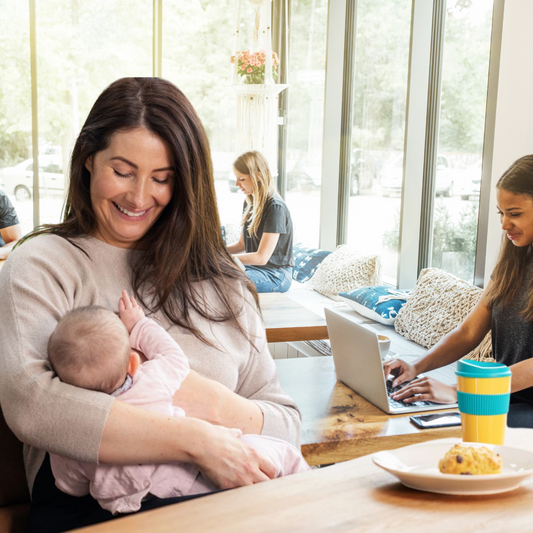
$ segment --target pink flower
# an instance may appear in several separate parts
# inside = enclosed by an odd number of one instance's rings
[[[243,70],[243,72],[246,68],[245,64],[244,66],[243,64],[241,67],[240,65],[240,70]]]
[[[248,68],[247,71],[249,73],[250,73],[254,70],[252,68]]]

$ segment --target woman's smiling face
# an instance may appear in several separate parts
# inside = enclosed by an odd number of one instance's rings
[[[112,136],[108,147],[88,159],[85,166],[91,174],[90,187],[91,200],[97,223],[95,237],[111,245],[124,248],[130,248],[148,232],[172,198],[175,177],[170,150],[164,141],[143,127],[134,130],[118,132]]]
[[[533,198],[526,194],[515,194],[500,188],[497,191],[497,207],[502,229],[507,233],[507,238],[511,240],[515,246],[520,247],[526,246],[533,243]]]

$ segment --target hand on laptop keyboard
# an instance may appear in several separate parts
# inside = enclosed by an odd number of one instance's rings
[[[417,377],[415,367],[411,364],[399,358],[384,362],[383,368],[386,379],[392,374],[394,387],[398,386],[402,383],[411,381]]]
[[[408,404],[412,404],[416,401],[424,401],[433,403],[444,404],[453,403],[457,402],[457,392],[456,385],[448,385],[436,379],[426,376],[422,376],[402,385],[399,390],[396,390],[391,397],[394,401],[403,401]],[[421,399],[415,400],[415,397]]]
[[[428,405],[432,402],[420,401],[407,401],[406,402],[407,398],[397,400],[392,396],[406,386],[412,382],[405,382],[395,387],[392,386],[393,380],[394,378],[390,379],[389,377],[386,382],[387,392],[389,397],[389,401],[394,403],[396,406],[409,405],[413,405],[417,406],[424,405]],[[414,378],[418,380],[418,377]]]

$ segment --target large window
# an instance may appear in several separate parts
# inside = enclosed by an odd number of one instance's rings
[[[435,201],[431,265],[445,270],[469,282],[473,282],[481,175],[481,162],[483,145],[493,0],[471,0],[467,2],[449,0],[447,4],[442,80],[441,112],[436,180],[435,184],[437,197]]]
[[[3,153],[1,177],[2,188],[12,199],[25,233],[33,229],[33,201],[40,202],[40,223],[57,223],[60,218],[68,177],[68,164],[74,141],[94,101],[106,86],[120,77],[129,76],[150,76],[152,72],[152,1],[140,0],[133,7],[127,0],[83,2],[66,2],[62,0],[35,2],[36,40],[37,104],[38,129],[40,195],[35,195],[33,185],[32,132],[31,113],[29,11],[19,6],[29,4],[12,1],[2,5],[9,13],[0,19],[6,26],[0,33],[2,45],[0,76],[2,80],[2,114],[10,114],[7,128],[1,128],[0,149]],[[10,78],[13,83],[5,84]],[[11,49],[11,54],[3,52]]]
[[[403,156],[410,34],[411,0],[359,0],[357,4],[357,18],[355,76],[355,95],[351,152],[349,219],[348,224],[348,243],[364,254],[377,253],[382,257],[384,279],[392,284],[396,282],[398,259],[399,218],[403,175]]]
[[[417,248],[421,244],[424,266],[437,266],[472,282],[474,268],[493,0],[446,0],[439,127],[435,149],[437,159],[433,228],[420,222],[420,237],[415,229],[429,199],[415,196],[424,188],[424,129],[426,121],[426,103],[417,105],[428,93],[427,83],[435,69],[425,64],[432,51],[431,26],[443,3],[438,0],[348,0],[342,8],[327,0],[275,1],[273,13],[289,14],[289,55],[281,60],[289,66],[286,126],[286,198],[295,226],[295,242],[332,249],[341,239],[365,254],[381,254],[385,282],[414,285]],[[193,103],[206,129],[211,146],[220,213],[223,223],[241,221],[243,197],[233,184],[232,163],[237,155],[237,99],[231,76],[235,0],[193,0],[185,2],[142,0],[132,3],[125,0],[21,2],[17,0],[3,0],[0,11],[0,183],[15,205],[25,233],[33,229],[34,204],[39,203],[41,224],[59,221],[68,179],[68,162],[74,141],[94,100],[109,83],[123,76],[151,76],[158,68],[152,48],[162,49],[162,76],[176,83]],[[241,7],[240,50],[261,48],[251,41],[257,7],[243,0]],[[344,30],[354,27],[353,8],[357,4],[354,67],[345,68]],[[40,194],[34,193],[32,145],[39,145]],[[348,147],[344,133],[346,109],[353,110],[352,133]],[[30,19],[35,16],[35,54],[30,51]],[[353,108],[348,84],[336,85],[343,77],[353,82]],[[161,4],[163,9],[162,28],[153,19]],[[336,195],[339,172],[342,176],[339,190],[346,190],[347,199]],[[338,148],[331,141],[331,131],[342,139]],[[272,20],[272,27],[285,35],[279,20]],[[406,269],[405,253],[415,259]],[[36,89],[37,105],[32,104],[32,89]],[[32,79],[32,64],[36,65],[36,78]],[[349,158],[349,180],[344,176]],[[406,165],[415,170],[404,176]]]
[[[232,163],[237,156],[236,151],[236,94],[232,87],[231,70],[231,57],[233,44],[234,0],[220,0],[207,2],[163,2],[163,77],[175,83],[191,101],[200,117],[208,135],[212,154],[217,195],[221,219],[224,224],[240,222],[244,196],[235,186],[235,178],[232,172]],[[250,36],[256,11],[248,2],[242,2],[241,49],[250,48]]]
[[[320,217],[320,195],[322,180],[322,153],[324,110],[324,94],[328,5],[328,0],[294,0],[291,4],[290,61],[287,172],[287,187],[286,200],[291,212],[295,233],[295,242],[301,242],[309,246],[318,246]]]
[[[17,184],[15,180],[32,180],[31,139],[32,124],[31,105],[29,19],[28,2],[21,3],[17,0],[7,0],[2,3],[0,18],[0,170],[0,188],[6,192],[16,207],[20,222],[25,233],[33,229],[33,216],[31,202],[20,203],[16,202],[14,189]]]

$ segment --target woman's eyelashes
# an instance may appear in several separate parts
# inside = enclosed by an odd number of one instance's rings
[[[115,175],[121,178],[128,178],[133,177],[133,173],[127,173],[125,174],[121,173],[115,169],[113,169]],[[170,178],[170,176],[165,177],[167,178],[161,179],[154,177],[152,177],[153,181],[158,184],[164,184],[168,182]]]
[[[516,213],[512,212],[514,213],[509,213],[509,216],[513,217],[517,217],[521,215],[522,214],[521,212],[517,213]],[[504,214],[503,212],[498,210],[497,212],[498,216],[504,216]]]
[[[113,169],[115,175],[119,176],[117,177],[126,178],[130,177],[133,175],[130,173],[124,174],[119,172],[115,169]]]

